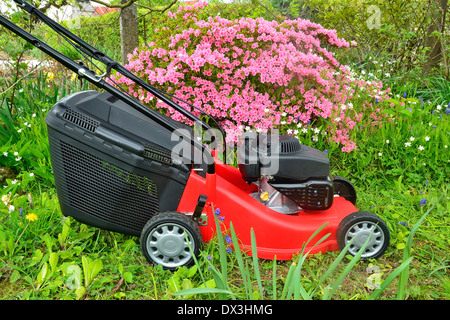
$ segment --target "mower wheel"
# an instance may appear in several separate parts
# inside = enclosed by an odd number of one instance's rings
[[[194,261],[192,252],[198,256],[202,242],[202,238],[200,229],[197,223],[189,217],[180,213],[174,212],[165,212],[157,215],[150,219],[144,227],[141,233],[140,240],[141,249],[144,256],[150,263],[154,263],[162,265],[164,269],[173,270],[179,267],[192,265]]]
[[[339,247],[342,251],[352,238],[354,240],[348,249],[348,253],[355,256],[370,236],[370,240],[360,258],[364,260],[380,258],[389,245],[390,237],[389,230],[385,222],[379,217],[373,213],[365,211],[359,211],[351,214],[345,217],[340,223],[336,231],[336,235]]]
[[[352,183],[347,179],[343,177],[334,175],[336,176],[333,176],[334,190],[334,194],[344,198],[349,201],[353,204],[355,205],[356,204],[357,194],[356,196],[356,191]]]

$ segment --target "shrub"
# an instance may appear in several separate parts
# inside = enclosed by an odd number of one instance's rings
[[[427,65],[430,54],[430,37],[437,37],[442,44],[444,57],[441,62],[448,61],[448,45],[450,40],[449,32],[445,30],[445,22],[441,21],[439,30],[434,29],[437,20],[434,15],[447,18],[447,26],[449,22],[449,15],[439,11],[436,5],[439,1],[415,0],[410,1],[396,0],[386,1],[380,0],[372,1],[350,0],[331,1],[323,0],[293,0],[289,2],[290,6],[289,14],[296,17],[300,15],[307,17],[327,28],[336,29],[340,36],[357,41],[360,45],[349,58],[360,63],[367,61],[368,56],[375,55],[378,60],[392,61],[395,72],[403,76],[408,75],[408,71],[414,71],[419,72],[418,77],[424,76],[420,72],[423,67]],[[444,63],[441,68],[448,77],[448,63]],[[417,76],[414,72],[411,77]]]
[[[367,117],[377,119],[380,109],[374,108],[374,99],[379,103],[387,98],[388,90],[383,90],[381,82],[367,81],[355,79],[350,68],[336,60],[331,49],[345,49],[356,44],[337,37],[336,33],[308,20],[286,20],[280,23],[259,18],[242,18],[231,21],[218,16],[204,20],[197,20],[197,13],[208,4],[201,2],[193,6],[180,7],[175,13],[168,12],[168,19],[184,28],[160,43],[152,42],[137,49],[129,57],[127,68],[150,83],[165,90],[169,93],[187,101],[219,120],[227,132],[227,142],[237,142],[243,128],[265,131],[278,127],[283,131],[310,123],[318,127],[326,127],[324,133],[331,134],[329,140],[342,145],[342,151],[351,151],[357,146],[350,134],[357,123]],[[130,80],[118,74],[114,80],[127,86],[129,93],[144,103],[163,111],[176,120],[185,121],[184,117],[160,101],[155,101],[152,95],[135,86]],[[196,114],[201,115],[183,102],[179,104]]]

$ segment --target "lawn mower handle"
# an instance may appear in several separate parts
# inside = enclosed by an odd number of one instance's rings
[[[97,76],[94,72],[85,66],[74,61],[63,54],[52,48],[42,41],[10,21],[1,15],[0,16],[0,24],[39,49],[57,61],[70,70],[87,80],[94,85],[112,94],[138,111],[154,120],[159,124],[172,132],[178,129],[175,125],[168,121],[167,117],[153,110],[146,107],[137,101],[108,83],[101,77]],[[211,151],[193,137],[189,137],[191,145],[201,150],[207,156],[207,173],[211,174],[215,173],[215,162],[213,157]],[[25,7],[30,6],[37,11],[39,11],[24,1],[18,0],[13,0],[17,3],[23,3]],[[162,95],[162,96],[173,104],[176,104],[174,102]]]
[[[211,127],[206,123],[170,99],[162,93],[162,91],[150,85],[135,75],[116,61],[75,35],[71,32],[54,21],[29,3],[23,0],[14,0],[16,4],[20,6],[24,10],[33,15],[42,21],[56,32],[70,39],[79,45],[82,51],[91,57],[101,62],[107,66],[107,74],[113,69],[120,73],[124,76],[132,80],[140,86],[144,88],[149,92],[182,114],[193,122],[200,122],[204,130],[211,130]]]

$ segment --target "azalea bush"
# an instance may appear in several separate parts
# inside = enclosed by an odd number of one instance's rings
[[[160,29],[166,35],[160,43],[151,42],[138,48],[129,57],[127,68],[151,84],[190,103],[219,120],[227,132],[227,142],[237,142],[244,129],[262,132],[277,128],[284,132],[292,132],[305,124],[322,128],[322,133],[327,135],[330,142],[340,145],[345,152],[352,151],[356,146],[351,130],[359,123],[377,123],[381,116],[379,105],[388,98],[389,89],[384,89],[381,81],[368,81],[356,79],[350,68],[335,59],[332,49],[346,50],[356,45],[338,37],[336,31],[325,29],[320,25],[307,20],[298,19],[279,22],[266,20],[262,18],[242,18],[231,21],[218,16],[199,21],[198,14],[208,4],[200,2],[193,6],[182,6],[175,12],[168,12],[168,25],[177,27]],[[118,74],[115,78],[116,82],[126,86],[130,94],[151,107],[159,109],[176,120],[188,122],[182,115],[133,84],[130,80]],[[181,102],[183,107],[200,116],[200,112]]]

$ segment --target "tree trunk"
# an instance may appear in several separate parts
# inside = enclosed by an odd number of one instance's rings
[[[128,61],[127,55],[132,53],[135,48],[139,46],[139,33],[138,29],[137,8],[136,4],[133,4],[125,8],[120,10],[120,29],[121,47],[122,63],[127,65]],[[122,0],[121,3],[127,3],[129,0]]]
[[[445,31],[445,25],[446,13],[448,9],[448,0],[431,0],[430,6],[432,6],[431,13],[431,17],[432,21],[428,29],[428,36],[425,43],[425,47],[430,48],[428,52],[428,58],[424,67],[424,71],[427,73],[434,69],[438,69],[443,56],[443,48],[440,36],[432,34],[435,32],[439,32],[442,35]]]

